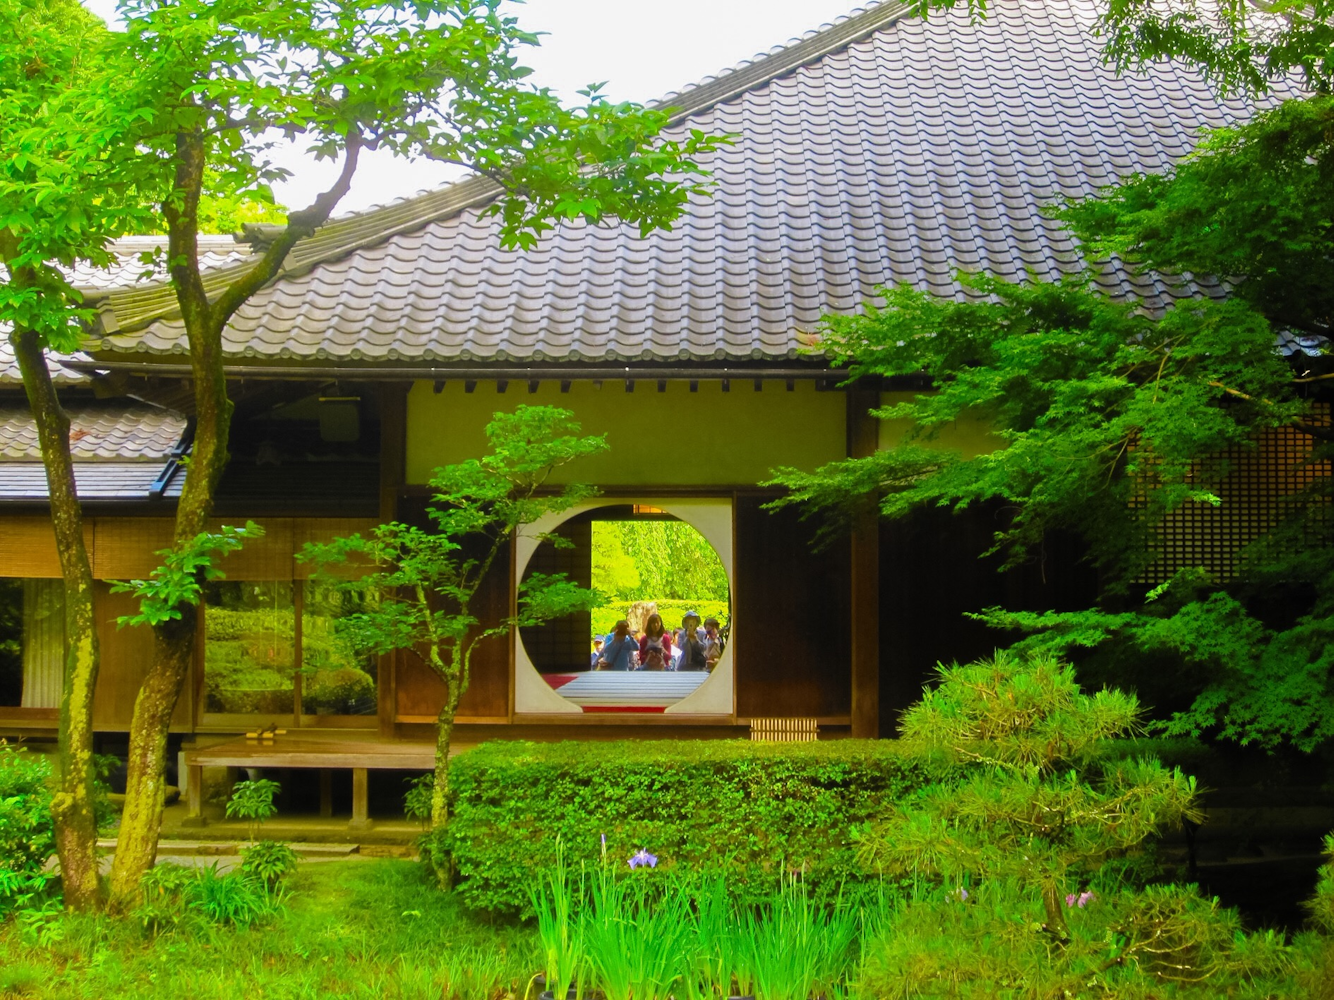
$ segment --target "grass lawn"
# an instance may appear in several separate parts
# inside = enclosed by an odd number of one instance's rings
[[[288,881],[291,893],[283,912],[261,925],[235,930],[195,918],[154,937],[134,921],[59,916],[46,923],[25,925],[12,919],[0,927],[0,998],[131,998],[135,1000],[285,1000],[299,998],[456,998],[468,1000],[523,994],[530,976],[540,968],[536,936],[527,928],[475,919],[460,911],[457,900],[426,883],[422,866],[409,860],[340,860],[302,866]]]

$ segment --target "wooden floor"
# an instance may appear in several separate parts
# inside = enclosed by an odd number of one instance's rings
[[[308,768],[320,771],[321,816],[332,816],[331,772],[335,769],[350,769],[352,773],[353,801],[349,830],[364,831],[371,825],[368,815],[368,771],[373,770],[431,770],[434,765],[435,748],[433,742],[382,737],[378,732],[360,731],[313,732],[297,730],[277,735],[272,740],[252,740],[242,736],[204,747],[186,750],[188,815],[186,825],[201,826],[205,823],[202,811],[203,767],[272,768]],[[467,745],[451,746],[451,757],[467,749]]]

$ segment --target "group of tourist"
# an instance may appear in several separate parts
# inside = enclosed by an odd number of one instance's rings
[[[594,670],[711,671],[721,657],[724,641],[717,618],[710,616],[702,621],[696,612],[690,610],[682,618],[681,627],[673,632],[666,631],[660,614],[654,613],[645,618],[643,631],[636,636],[627,619],[617,621],[613,631],[605,636],[594,635],[590,665]]]

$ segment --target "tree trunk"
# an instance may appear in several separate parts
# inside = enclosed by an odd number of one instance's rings
[[[83,534],[81,510],[76,491],[69,440],[70,422],[58,400],[41,344],[36,332],[15,330],[10,335],[36,425],[47,477],[51,515],[64,582],[66,635],[68,642],[61,698],[59,732],[59,787],[53,799],[52,811],[66,907],[76,910],[93,910],[102,905],[96,849],[96,820],[93,802],[93,700],[100,660],[93,601],[94,584]]]
[[[361,139],[354,131],[347,136],[343,170],[331,189],[317,197],[311,208],[289,215],[287,228],[268,249],[260,261],[210,300],[198,263],[198,212],[206,165],[206,144],[201,131],[183,131],[176,136],[174,192],[162,205],[167,225],[169,270],[187,337],[193,383],[196,427],[185,483],[177,509],[173,546],[179,550],[206,529],[217,487],[228,460],[227,450],[233,406],[227,396],[222,333],[232,314],[278,272],[294,244],[323,225],[348,189],[358,161]],[[198,622],[197,607],[181,603],[181,618],[155,627],[155,657],[135,704],[130,736],[131,755],[124,826],[132,822],[134,828],[122,834],[112,869],[112,903],[121,911],[135,904],[141,876],[154,864],[162,811],[163,772],[169,722],[192,661]]]
[[[194,606],[182,607],[182,618],[169,623],[171,627],[156,629],[154,659],[136,697],[131,725],[125,802],[111,877],[111,898],[113,909],[125,913],[139,902],[139,883],[144,873],[155,864],[164,800],[166,752],[170,721],[193,656],[197,615]]]
[[[459,704],[467,685],[468,656],[456,645],[451,654],[451,664],[448,672],[440,660],[437,649],[433,649],[431,658],[433,665],[446,684],[446,695],[444,703],[437,717],[437,731],[431,803],[431,826],[427,846],[427,858],[432,866],[438,883],[443,890],[451,889],[453,872],[452,860],[444,849],[443,837],[449,821],[449,757],[453,728]]]

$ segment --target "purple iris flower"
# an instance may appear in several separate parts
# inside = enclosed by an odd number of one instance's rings
[[[1068,894],[1066,898],[1066,903],[1068,908],[1084,908],[1089,903],[1096,899],[1096,895],[1091,891],[1087,891],[1077,894]]]
[[[967,890],[961,887],[951,894],[951,897],[956,899],[961,902],[966,902],[969,897]]]
[[[647,866],[651,868],[655,868],[658,860],[657,856],[650,853],[645,849],[641,848],[637,853],[630,858],[628,862],[629,866],[632,870],[638,867]]]

